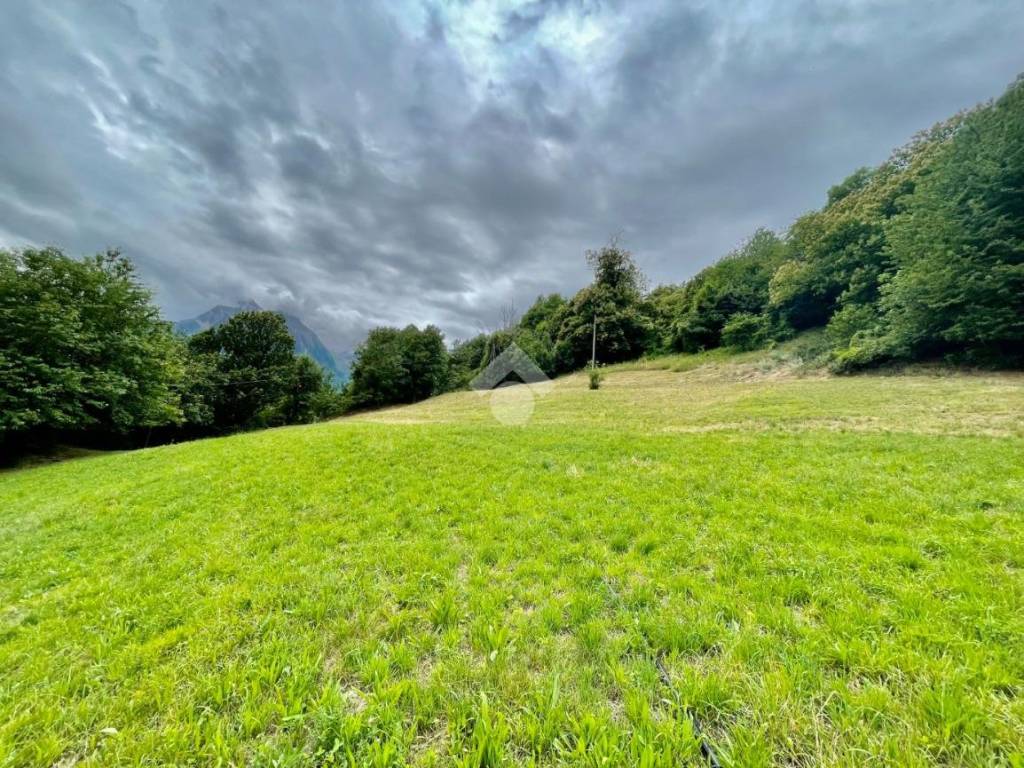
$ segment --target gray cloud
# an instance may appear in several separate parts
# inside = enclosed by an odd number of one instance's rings
[[[860,165],[877,163],[914,131],[997,93],[1023,68],[1024,17],[1011,1],[962,4],[852,0],[789,2],[510,2],[369,4],[314,2],[292,8],[247,3],[57,2],[7,2],[0,39],[0,245],[57,244],[76,254],[118,246],[135,259],[169,317],[180,318],[240,297],[301,314],[337,350],[349,349],[373,325],[435,322],[454,338],[493,324],[503,304],[527,305],[541,292],[574,292],[587,278],[582,252],[620,231],[654,282],[680,281],[723,254],[758,226],[784,227],[801,212],[821,204],[826,188]]]

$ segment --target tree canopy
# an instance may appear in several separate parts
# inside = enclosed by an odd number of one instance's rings
[[[114,250],[78,261],[54,248],[0,251],[0,433],[11,434],[36,429],[65,430],[106,430],[117,432],[181,421],[182,413],[175,385],[183,373],[183,356],[168,323],[162,320],[148,290],[137,281],[131,262]]]
[[[147,442],[155,428],[160,441],[243,428],[308,421],[339,413],[343,404],[318,363],[293,356],[294,343],[280,315],[268,312],[244,312],[187,340],[176,335],[153,303],[151,294],[137,279],[131,262],[115,251],[75,260],[54,248],[0,251],[0,449],[14,454],[30,443],[44,443],[59,439],[118,439],[118,444],[132,445],[132,436],[145,431]]]
[[[594,273],[593,283],[581,290],[562,308],[554,353],[556,367],[559,372],[581,367],[590,359],[596,322],[596,345],[601,363],[610,363],[636,358],[643,353],[652,336],[653,328],[642,299],[646,281],[632,254],[620,246],[614,238],[603,248],[587,252],[586,258]]]
[[[449,360],[442,333],[435,326],[428,326],[421,330],[412,325],[402,329],[385,327],[372,330],[356,352],[352,367],[348,394],[354,407],[370,407],[416,401],[444,391],[449,382]]]

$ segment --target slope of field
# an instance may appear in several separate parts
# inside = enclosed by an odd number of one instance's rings
[[[783,361],[748,355],[740,360],[682,360],[610,371],[600,391],[589,391],[580,375],[558,380],[523,427],[503,427],[492,418],[487,396],[465,393],[325,424],[83,459],[0,474],[0,765],[188,764],[255,765],[707,765],[694,734],[694,717],[722,765],[1022,765],[1024,745],[1024,376],[929,373],[848,378],[801,374]]]

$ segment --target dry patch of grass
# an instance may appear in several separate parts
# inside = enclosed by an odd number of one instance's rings
[[[642,431],[699,432],[727,430],[798,430],[815,429],[936,434],[1024,436],[1024,373],[953,373],[937,369],[918,368],[901,375],[830,376],[821,369],[807,369],[788,360],[779,365],[750,353],[738,362],[716,361],[683,371],[659,368],[654,360],[645,368],[623,366],[610,368],[600,391],[590,391],[584,373],[558,378],[550,394],[537,398],[531,423],[538,425],[572,425]],[[414,405],[362,414],[346,419],[375,423],[408,424],[476,423],[486,427],[494,424],[487,395],[458,391]]]

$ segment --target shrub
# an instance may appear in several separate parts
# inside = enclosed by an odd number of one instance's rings
[[[829,363],[829,369],[835,373],[850,373],[877,365],[885,360],[887,356],[882,351],[876,341],[854,338],[848,347],[833,351]]]
[[[594,390],[598,390],[604,377],[603,373],[596,367],[592,367],[588,370],[589,380],[589,389]]]
[[[880,314],[878,308],[873,304],[850,304],[843,307],[833,314],[826,328],[826,336],[834,348],[842,348],[848,345],[855,335],[878,331],[880,323]]]
[[[772,321],[767,315],[756,315],[743,312],[733,315],[723,326],[721,338],[723,346],[733,347],[742,350],[752,350],[764,346],[772,337]]]

